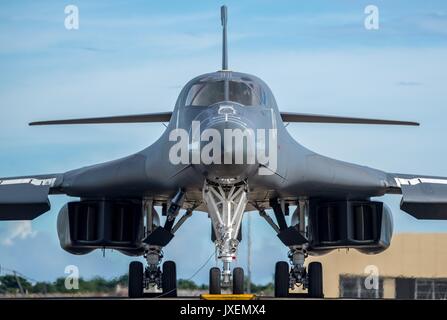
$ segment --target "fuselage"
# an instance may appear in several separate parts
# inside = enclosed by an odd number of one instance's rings
[[[72,171],[64,174],[63,191],[72,195],[84,197],[123,196],[143,197],[155,195],[168,198],[179,188],[186,190],[192,198],[200,198],[200,191],[205,180],[222,185],[249,182],[251,197],[258,198],[263,194],[265,198],[277,195],[287,198],[322,196],[352,198],[364,198],[368,196],[384,194],[388,186],[386,174],[378,170],[331,159],[312,152],[295,141],[286,130],[272,92],[262,80],[252,75],[229,71],[218,71],[196,77],[186,84],[179,95],[172,116],[165,132],[153,145],[131,156],[113,161]]]

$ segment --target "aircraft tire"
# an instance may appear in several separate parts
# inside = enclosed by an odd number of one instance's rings
[[[243,294],[244,292],[244,271],[242,268],[238,267],[233,269],[233,294]]]
[[[163,263],[162,274],[162,285],[163,297],[177,297],[177,284],[176,265],[174,261],[167,261]]]
[[[143,289],[144,275],[144,268],[142,263],[138,261],[133,261],[129,264],[128,285],[128,297],[131,298],[140,298],[143,296],[143,292],[144,288]]]
[[[309,297],[316,298],[322,298],[324,297],[323,290],[323,281],[322,264],[319,262],[311,262],[308,266],[308,293]]]
[[[210,269],[209,288],[209,293],[212,294],[221,294],[221,273],[219,268],[215,267],[214,267]]]
[[[289,264],[284,261],[280,261],[276,263],[275,268],[275,297],[287,297],[289,293],[290,281]]]

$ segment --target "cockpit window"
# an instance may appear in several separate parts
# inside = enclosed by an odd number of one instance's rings
[[[220,102],[225,101],[225,81],[221,80],[217,81],[206,81],[197,83],[191,86],[190,90],[189,90],[185,104],[187,106],[208,106]],[[249,81],[228,81],[229,91],[229,95],[228,100],[234,102],[239,103],[245,106],[250,106],[265,105],[264,96],[259,86]]]

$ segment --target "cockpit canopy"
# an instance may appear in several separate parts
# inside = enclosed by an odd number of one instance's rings
[[[266,94],[260,85],[249,79],[240,78],[230,79],[224,79],[202,78],[190,86],[187,95],[186,94],[185,106],[207,106],[224,101],[229,101],[238,103],[245,106],[255,106],[266,105]],[[227,86],[228,97],[225,97],[226,87]]]

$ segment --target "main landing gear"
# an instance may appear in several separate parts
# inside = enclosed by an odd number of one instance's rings
[[[158,213],[156,211],[152,200],[145,201],[144,208],[146,224],[145,228],[146,237],[142,240],[142,244],[145,250],[144,257],[147,263],[145,268],[143,263],[138,261],[131,262],[129,266],[128,283],[128,296],[131,298],[139,298],[143,297],[145,289],[154,288],[163,290],[161,294],[155,294],[159,297],[177,297],[177,285],[176,264],[172,261],[165,261],[162,265],[163,253],[162,248],[166,246],[172,239],[175,233],[184,222],[192,215],[193,209],[188,209],[176,224],[174,223],[182,204],[184,196],[184,192],[180,189],[175,197],[170,201],[169,207],[165,207],[166,219],[164,226],[160,226]]]
[[[244,293],[244,273],[243,269],[238,267],[231,270],[231,262],[236,259],[238,246],[240,239],[239,235],[243,214],[248,203],[247,196],[247,186],[245,182],[235,185],[222,185],[205,182],[203,192],[203,198],[207,206],[213,229],[214,241],[218,255],[218,259],[222,261],[222,271],[219,267],[210,269],[209,290],[210,294],[220,294],[223,289],[232,288],[234,294],[240,294]]]
[[[306,249],[308,245],[307,234],[307,226],[308,208],[307,201],[299,201],[299,204],[292,218],[292,226],[288,227],[285,218],[284,209],[284,205],[276,199],[271,199],[270,204],[274,212],[277,221],[277,225],[270,216],[268,216],[264,209],[259,208],[259,213],[272,227],[276,231],[279,238],[284,244],[290,248],[288,256],[290,262],[282,261],[276,263],[275,270],[275,297],[290,297],[289,289],[293,289],[297,286],[301,286],[308,291],[308,296],[312,298],[324,298],[323,287],[323,276],[321,263],[317,262],[308,263],[307,270],[304,264],[307,254]]]
[[[163,263],[163,268],[158,267],[154,270],[149,265],[145,270],[142,263],[138,261],[132,261],[129,266],[128,294],[130,298],[139,298],[143,297],[144,289],[149,287],[151,283],[155,284],[157,287],[162,289],[162,293],[158,295],[161,297],[177,297],[176,272],[176,264],[172,261],[167,261]]]
[[[302,262],[291,263],[292,267],[287,261],[280,261],[276,263],[275,270],[275,297],[290,297],[289,290],[301,285],[308,291],[308,297],[313,298],[324,298],[323,289],[323,283],[322,264],[319,262],[313,262],[309,263],[307,269],[303,266],[304,260],[303,258]]]

